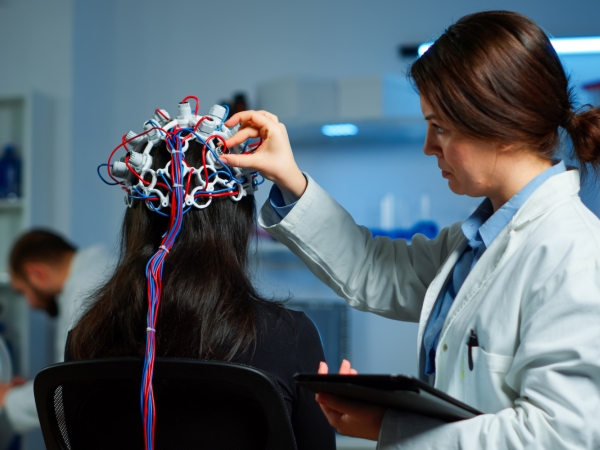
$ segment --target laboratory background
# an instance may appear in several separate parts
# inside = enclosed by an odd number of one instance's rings
[[[15,179],[0,176],[0,335],[8,351],[13,373],[30,379],[51,361],[53,322],[45,313],[29,309],[10,286],[6,260],[13,238],[34,225],[56,230],[81,247],[102,243],[114,254],[118,249],[118,236],[125,208],[123,192],[100,181],[97,170],[128,130],[139,131],[157,107],[176,112],[177,102],[188,94],[199,97],[201,115],[218,102],[240,109],[265,109],[275,114],[287,127],[297,164],[374,234],[411,237],[416,232],[433,237],[439,229],[469,216],[482,199],[454,195],[440,175],[435,160],[422,154],[426,125],[420,111],[419,98],[406,79],[406,69],[418,56],[419,46],[436,38],[446,27],[467,13],[492,9],[507,9],[528,15],[555,38],[600,37],[600,2],[596,0],[502,0],[411,1],[407,0],[335,0],[191,1],[163,2],[155,0],[0,0],[0,174],[11,170]],[[268,297],[287,301],[290,308],[302,310],[317,324],[329,363],[334,366],[348,357],[359,372],[417,374],[417,324],[401,323],[352,310],[309,272],[295,255],[258,229],[252,267],[256,287]],[[600,104],[600,44],[582,50],[565,44],[560,54],[581,103]],[[580,194],[590,209],[600,215],[600,187],[591,176]],[[39,430],[24,434],[12,449],[35,450],[44,448]],[[375,448],[375,444],[339,437],[338,448]],[[267,199],[270,187],[268,180],[255,193],[258,207]]]

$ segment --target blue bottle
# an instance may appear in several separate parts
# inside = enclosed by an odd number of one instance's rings
[[[20,190],[21,180],[21,162],[16,153],[16,150],[14,145],[9,144],[5,146],[3,155],[0,159],[0,198],[13,200],[21,196]]]

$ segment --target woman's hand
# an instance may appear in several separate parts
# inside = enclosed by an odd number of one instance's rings
[[[253,153],[241,155],[231,154],[222,155],[221,159],[229,165],[244,168],[250,168],[258,171],[266,178],[274,182],[282,191],[287,204],[299,199],[306,189],[307,181],[295,162],[285,126],[279,122],[276,116],[265,111],[244,111],[234,115],[224,123],[228,127],[232,127],[241,122],[240,130],[225,143],[229,147],[240,144],[251,138],[262,138],[263,142]]]
[[[361,438],[377,441],[386,409],[385,408],[365,403],[348,400],[340,397],[326,394],[317,394],[316,399],[330,424],[341,434]],[[357,371],[352,368],[349,361],[343,359],[340,369],[339,374],[344,375],[356,375]],[[321,361],[318,372],[320,374],[328,374],[328,368],[326,363]]]

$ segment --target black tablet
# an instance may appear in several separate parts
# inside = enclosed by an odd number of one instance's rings
[[[483,413],[416,378],[399,375],[337,375],[295,374],[297,384],[313,392],[330,394],[401,410],[413,412],[440,419],[448,422],[472,418]]]

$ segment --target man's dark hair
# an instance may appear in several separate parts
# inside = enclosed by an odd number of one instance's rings
[[[76,247],[57,234],[51,231],[42,229],[33,229],[20,237],[14,244],[9,257],[9,268],[17,277],[24,277],[24,265],[29,262],[41,262],[50,264],[58,262],[67,253],[76,251]]]

